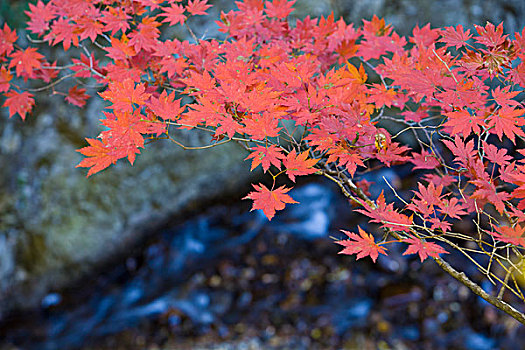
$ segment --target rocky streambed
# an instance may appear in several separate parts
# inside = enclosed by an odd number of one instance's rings
[[[103,270],[65,289],[54,290],[42,299],[40,307],[26,312],[12,314],[3,320],[0,331],[5,349],[307,349],[494,349],[515,349],[525,346],[524,328],[475,296],[440,271],[431,260],[422,265],[414,258],[401,255],[402,251],[391,250],[389,257],[380,257],[377,264],[337,254],[339,248],[333,242],[340,228],[354,229],[360,218],[351,214],[347,203],[329,183],[310,183],[296,188],[291,195],[302,204],[292,206],[270,222],[258,212],[249,212],[249,203],[231,205],[215,204],[181,222],[180,218],[151,236],[150,240]]]

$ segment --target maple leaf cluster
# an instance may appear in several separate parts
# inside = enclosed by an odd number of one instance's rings
[[[503,25],[488,24],[465,30],[461,25],[434,30],[429,25],[415,28],[409,37],[400,36],[384,20],[374,17],[357,27],[333,16],[287,20],[293,13],[293,0],[247,0],[236,2],[238,9],[222,14],[217,22],[222,38],[199,38],[190,30],[191,17],[205,15],[210,6],[206,0],[82,0],[53,0],[29,5],[27,29],[34,44],[24,48],[17,45],[18,34],[6,24],[0,31],[0,91],[10,116],[18,115],[24,120],[35,104],[34,91],[48,89],[79,108],[96,92],[86,86],[94,82],[100,86],[98,93],[108,104],[99,121],[105,130],[78,151],[85,157],[77,166],[89,168],[88,177],[126,157],[132,165],[147,139],[165,138],[183,147],[173,135],[179,128],[209,133],[212,146],[236,140],[247,149],[252,171],[260,166],[272,179],[271,185],[256,184],[246,198],[253,200],[253,209],[261,209],[269,219],[295,200],[288,194],[297,177],[318,174],[336,181],[362,214],[387,233],[396,233],[396,240],[379,241],[359,227],[358,234],[344,231],[350,239],[337,241],[346,248],[341,253],[376,259],[387,252],[385,244],[406,243],[405,254],[418,254],[421,260],[448,252],[442,246],[458,247],[457,239],[476,240],[480,245],[489,244],[498,255],[511,246],[518,252],[524,251],[525,191],[524,108],[518,97],[525,86],[525,29],[512,37],[503,33]],[[371,197],[366,173],[375,168],[410,165],[416,186],[409,195],[386,198],[384,193]],[[50,62],[39,51],[40,41],[70,52],[66,61]],[[455,222],[478,217],[475,235],[455,233]],[[188,41],[163,35],[171,25],[188,31]],[[293,184],[277,186],[276,178],[287,177]],[[68,77],[75,78],[77,85],[60,88]],[[28,89],[29,81],[49,84],[37,89]],[[395,134],[387,123],[398,123],[403,129]],[[410,141],[401,141],[406,134],[414,135]]]

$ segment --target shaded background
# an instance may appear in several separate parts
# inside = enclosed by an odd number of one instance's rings
[[[98,119],[104,104],[95,97],[81,110],[62,103],[60,96],[40,95],[34,113],[24,123],[17,117],[8,120],[5,108],[0,111],[0,237],[0,319],[4,320],[0,338],[24,348],[64,348],[93,344],[130,348],[196,341],[203,343],[234,342],[246,336],[253,346],[331,347],[367,345],[392,347],[449,346],[484,349],[512,344],[522,331],[514,322],[486,305],[426,263],[422,267],[401,256],[379,260],[378,266],[335,255],[337,249],[329,237],[342,228],[352,229],[358,222],[336,190],[326,183],[303,187],[296,190],[315,193],[269,224],[256,213],[249,214],[249,203],[238,204],[249,189],[249,181],[260,174],[250,174],[243,151],[232,144],[205,151],[184,151],[164,141],[150,145],[131,168],[125,161],[86,181],[84,170],[73,168],[81,159],[75,149],[84,146],[84,137],[94,137],[99,131]],[[407,36],[415,25],[430,23],[435,27],[504,22],[506,32],[513,33],[525,25],[525,1],[409,0],[316,1],[298,0],[294,16],[335,14],[358,24],[376,14],[395,26],[397,32]],[[23,28],[25,1],[1,1],[0,23]],[[215,1],[209,17],[195,18],[190,25],[198,33],[215,34],[213,22],[219,11],[231,9],[233,1]],[[179,133],[178,139],[193,145],[209,141],[205,135]],[[47,50],[50,56],[60,58],[59,50]],[[283,339],[284,345],[270,343],[275,338]],[[181,31],[174,33],[182,38],[187,34]],[[267,310],[277,313],[262,317]],[[442,343],[434,335],[442,334]]]

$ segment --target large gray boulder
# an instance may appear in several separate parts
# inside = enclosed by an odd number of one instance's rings
[[[239,191],[246,191],[250,173],[248,164],[242,161],[246,154],[239,146],[233,143],[203,151],[186,151],[172,143],[161,141],[148,145],[132,166],[125,160],[103,172],[86,179],[86,169],[74,168],[82,156],[74,150],[84,145],[84,137],[98,135],[98,116],[103,108],[102,102],[95,98],[84,111],[68,106],[53,98],[42,104],[24,123],[17,117],[9,119],[4,114],[0,118],[0,231],[0,310],[22,306],[35,305],[47,291],[64,285],[128,249],[171,216],[191,206],[203,205],[206,201],[221,195],[236,193],[236,197],[241,198]],[[210,136],[193,132],[176,132],[177,139],[187,145],[201,145],[209,142]]]

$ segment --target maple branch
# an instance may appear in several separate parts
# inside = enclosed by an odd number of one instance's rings
[[[86,64],[82,62],[78,62],[80,63],[77,65],[81,65],[89,69],[91,73],[92,73],[100,77],[105,79],[106,77],[106,76],[100,73],[96,70]]]
[[[76,66],[76,64],[68,64],[70,65],[60,66],[41,66],[40,69],[45,70],[63,70],[70,69],[72,67]]]
[[[42,39],[36,39],[30,38],[32,37],[28,34],[26,34],[26,37],[29,42],[38,44],[45,43],[46,41]]]
[[[508,280],[512,272],[512,268],[507,271],[504,281],[497,296],[498,299],[501,299],[504,293],[505,289],[507,286]]]
[[[446,62],[438,55],[434,49],[431,50],[438,59],[440,61],[444,64],[447,70],[449,71],[453,78],[456,83],[457,84],[458,84],[458,80],[456,78],[454,74]]]
[[[508,314],[521,323],[525,325],[525,314],[519,311],[512,306],[500,299],[489,294],[478,285],[469,279],[463,272],[459,272],[456,270],[449,264],[441,258],[433,258],[436,263],[446,272],[467,287],[473,292],[494,306]]]
[[[341,189],[341,190],[346,197],[350,199],[359,204],[361,204],[361,202],[357,199],[349,192],[347,190],[342,183],[335,178],[327,172],[322,170],[318,170],[320,171],[316,172],[326,177],[336,183]]]
[[[104,50],[106,47],[99,43],[95,40],[93,43],[93,44],[101,50]]]
[[[60,78],[49,84],[39,88],[29,89],[25,89],[28,91],[33,92],[37,92],[46,90],[58,84],[64,80],[69,78],[75,75],[76,73],[77,72],[73,72]]]
[[[490,254],[484,250],[482,244],[481,246],[482,252],[472,251],[476,253],[484,253],[490,256],[489,261],[489,265],[485,268],[478,263],[478,262],[464,251],[469,249],[464,249],[456,244],[441,236],[435,236],[433,237],[451,246],[465,255],[489,280],[492,284],[496,285],[492,278],[494,278],[503,285],[496,299],[500,300],[506,287],[518,297],[520,297],[523,301],[523,296],[519,287],[516,290],[508,286],[508,279],[513,269],[518,269],[511,261],[511,269],[507,270],[498,259],[495,260],[508,272],[504,281],[496,275],[490,272],[490,267],[496,253],[494,249]],[[407,204],[396,192],[396,191],[384,177],[383,178],[398,199]],[[431,232],[425,227],[412,224],[411,227],[422,229]],[[396,237],[398,237],[396,232],[388,232]],[[485,243],[482,239],[478,244]],[[446,261],[439,257],[442,261],[446,263]],[[472,237],[467,237],[468,241]],[[392,224],[400,225],[398,223],[394,223]],[[482,289],[476,284],[478,288]],[[426,220],[423,217],[422,220]],[[389,230],[386,227],[385,230]],[[402,226],[408,226],[406,225],[401,225]],[[414,232],[418,237],[418,235]]]
[[[199,150],[208,149],[221,145],[225,144],[231,141],[236,141],[248,151],[250,151],[249,147],[244,147],[246,146],[242,143],[245,142],[252,142],[257,143],[264,144],[263,142],[255,140],[242,138],[238,137],[232,137],[222,141],[220,141],[216,143],[203,146],[187,146],[178,141],[173,138],[168,134],[166,138],[167,139],[172,142],[179,146],[185,150]],[[202,128],[202,130],[209,131],[213,131],[206,129]]]
[[[167,138],[172,142],[179,146],[185,150],[200,150],[212,148],[226,143],[231,141],[234,139],[228,139],[212,144],[204,146],[186,146],[183,144],[177,141],[170,136],[168,134]]]
[[[521,323],[525,325],[525,314],[499,298],[489,294],[477,284],[467,277],[465,273],[456,271],[447,261],[440,257],[432,257],[441,269],[453,277],[468,288],[474,293],[482,298],[486,301],[509,315]],[[337,183],[343,189],[343,194],[349,198],[362,205],[363,204],[345,189],[344,185],[347,185],[350,191],[356,196],[373,208],[376,208],[376,204],[359,188],[355,184],[346,174],[332,171],[333,170],[320,170],[319,173]],[[399,240],[404,240],[397,232],[385,227],[384,228],[385,234],[388,234]]]
[[[378,75],[382,83],[387,90],[389,87],[384,78],[381,74],[376,71],[376,67],[375,67],[367,61],[362,58],[359,58],[361,62],[365,63],[371,70]]]
[[[168,125],[174,125],[174,126],[190,128],[205,131],[210,133],[214,133],[217,131],[216,130],[200,126],[195,126],[186,124],[182,124],[177,122],[166,121],[168,122],[164,122]],[[240,142],[250,142],[258,144],[264,145],[267,143],[264,141],[251,139],[247,138],[237,137],[232,137],[229,139],[235,141],[239,142],[244,148],[244,145]],[[270,144],[274,144],[271,141]]]
[[[192,37],[195,41],[197,43],[199,43],[199,39],[197,38],[195,34],[192,30],[187,23],[187,20],[186,22],[185,20],[184,25],[187,29]]]

